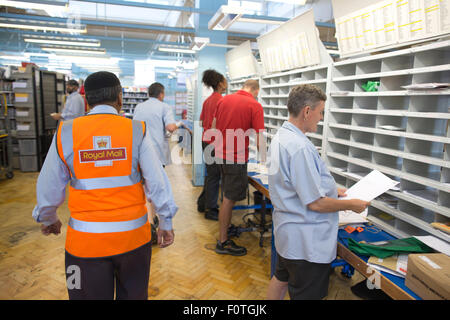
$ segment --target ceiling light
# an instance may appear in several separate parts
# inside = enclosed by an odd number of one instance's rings
[[[267,0],[265,1],[271,2],[284,3],[288,4],[301,5],[305,5],[308,0]]]
[[[4,23],[0,23],[0,27],[7,28],[13,28],[31,30],[53,31],[71,33],[85,33],[87,32],[86,28],[82,29],[73,28],[59,27],[52,27],[44,25],[34,25],[22,24]]]
[[[193,54],[197,51],[195,51],[191,49],[180,48],[172,47],[159,47],[158,50],[164,52],[171,52],[184,53]]]
[[[66,10],[68,3],[66,3],[55,1],[35,1],[37,2],[29,1],[18,1],[4,0],[0,0],[0,5],[4,6],[13,7],[24,9],[47,10]],[[47,2],[48,3],[43,3],[43,2]]]
[[[191,45],[191,49],[196,51],[200,51],[202,49],[208,44],[210,43],[210,39],[207,37],[195,37],[193,42]]]
[[[59,52],[66,53],[71,53],[86,54],[90,54],[103,55],[106,53],[105,49],[97,50],[87,50],[79,49],[81,50],[69,48],[64,48],[46,47],[42,47],[41,49],[45,51]]]
[[[265,19],[261,18],[262,19],[256,18],[245,18],[241,17],[240,19],[239,17],[239,22],[258,23],[268,24],[279,25],[283,24],[286,21],[274,20]]]
[[[12,60],[16,60],[23,61],[28,60],[28,57],[20,56],[2,55],[4,56],[0,56],[0,59]]]
[[[208,29],[213,30],[224,30],[228,29],[231,25],[245,13],[241,7],[235,7],[224,5],[222,5],[214,15],[208,22]]]
[[[59,40],[41,39],[29,38],[25,38],[24,40],[25,42],[36,43],[52,44],[67,45],[76,45],[93,47],[97,47],[101,46],[99,41],[94,42],[90,41],[69,41]]]

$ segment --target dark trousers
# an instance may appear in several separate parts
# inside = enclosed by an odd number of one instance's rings
[[[331,268],[331,264],[314,263],[304,260],[292,260],[283,258],[277,252],[277,263],[274,275],[279,281],[288,282],[288,292],[291,300],[320,300],[327,296],[328,293],[329,279]]]
[[[70,300],[114,300],[114,293],[117,300],[147,300],[151,257],[151,243],[147,244],[127,253],[103,258],[81,258],[70,255],[66,250],[65,256],[66,278],[69,297]]]
[[[206,209],[207,210],[217,210],[218,206],[217,201],[218,203],[219,190],[221,175],[220,165],[215,163],[209,164],[205,164],[206,168],[206,174],[203,189],[197,201],[198,206]],[[202,142],[202,147],[204,153],[206,148],[209,144],[205,142]],[[214,159],[215,154],[213,149],[210,156]]]

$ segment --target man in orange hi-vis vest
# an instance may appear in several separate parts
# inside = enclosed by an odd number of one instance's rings
[[[159,247],[166,247],[174,242],[172,219],[178,209],[174,202],[170,183],[146,131],[145,123],[125,118],[118,115],[122,105],[122,88],[119,80],[114,74],[107,72],[97,72],[90,75],[85,82],[86,98],[92,111],[83,117],[61,122],[56,133],[37,182],[37,204],[33,211],[33,218],[42,225],[42,234],[59,234],[62,225],[56,214],[57,208],[64,202],[66,185],[70,182],[68,205],[70,212],[65,249],[66,281],[70,299],[115,299],[147,299],[151,254],[151,231],[146,208],[146,196],[155,206],[161,219],[157,233]]]

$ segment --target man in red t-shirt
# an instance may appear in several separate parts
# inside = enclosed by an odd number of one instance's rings
[[[222,190],[224,194],[222,204],[219,213],[219,239],[215,251],[220,254],[228,254],[238,256],[246,255],[246,248],[236,245],[233,241],[228,239],[227,232],[231,222],[232,210],[236,202],[245,199],[248,186],[247,167],[247,163],[249,155],[249,136],[255,133],[257,140],[257,144],[259,149],[259,139],[264,129],[264,112],[261,104],[256,101],[259,91],[259,84],[257,80],[247,80],[239,92],[224,97],[218,104],[215,117],[215,128],[222,134],[214,140],[216,161],[220,163],[222,175]]]

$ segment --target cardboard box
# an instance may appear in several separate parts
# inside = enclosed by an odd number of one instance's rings
[[[408,259],[407,272],[405,281],[405,285],[424,300],[450,300],[450,258],[444,254],[440,253],[435,253],[433,254],[409,254]]]

